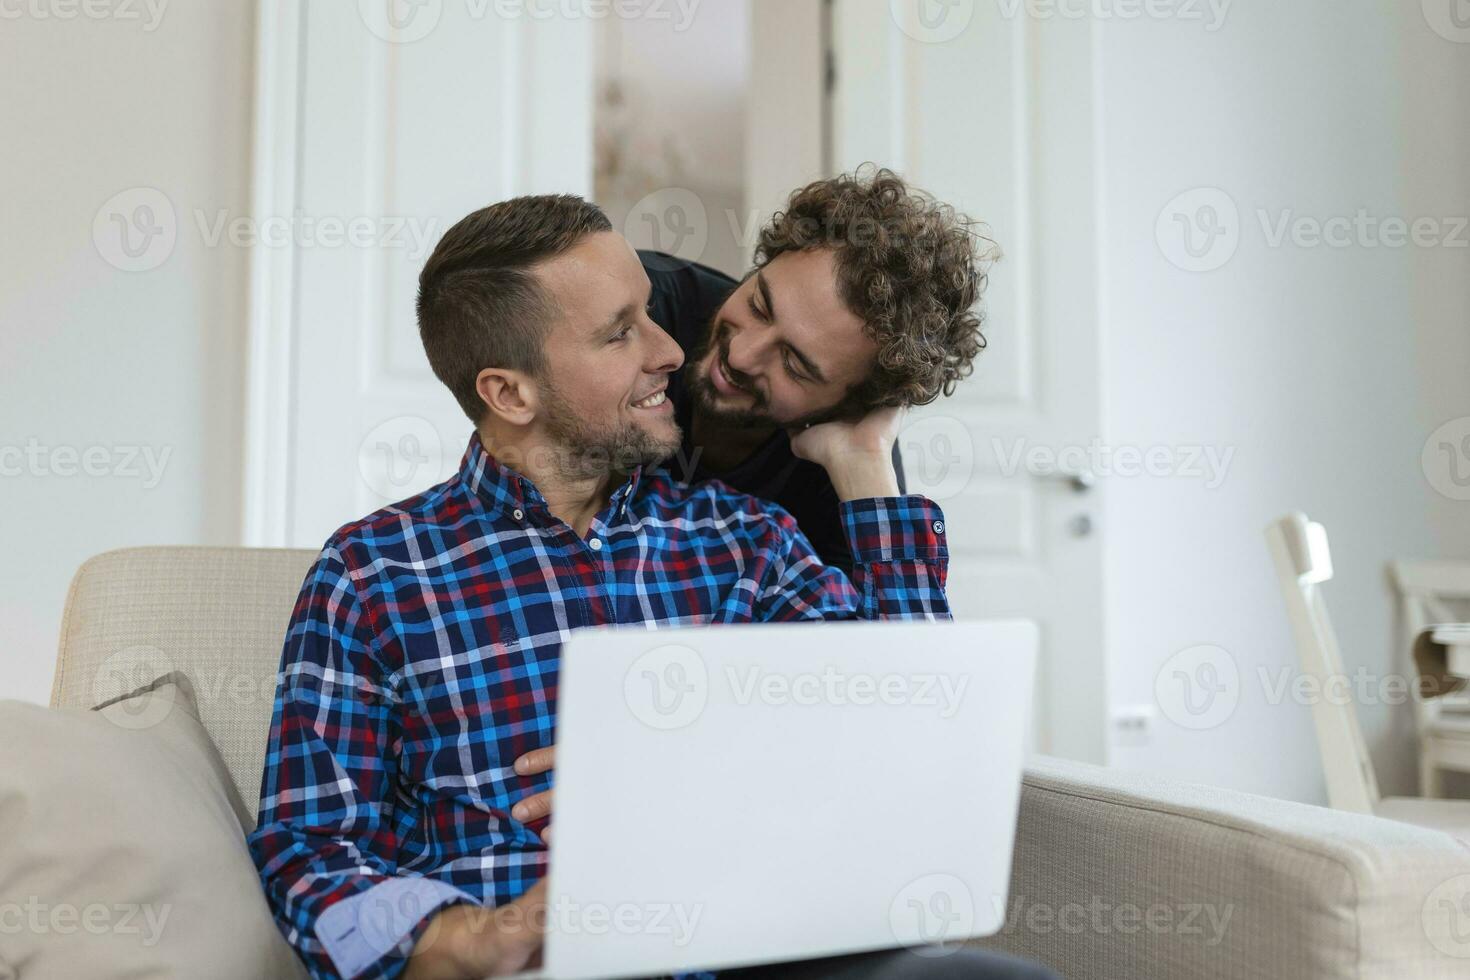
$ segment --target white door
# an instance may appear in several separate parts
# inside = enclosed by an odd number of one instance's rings
[[[957,0],[835,0],[831,33],[835,72],[830,111],[834,170],[848,170],[868,160],[888,165],[937,197],[988,223],[1005,256],[993,269],[987,296],[989,346],[954,396],[916,411],[901,440],[911,489],[935,497],[947,512],[952,560],[950,596],[960,617],[1025,616],[1043,624],[1044,648],[1039,670],[1035,749],[1099,763],[1105,759],[1107,737],[1098,487],[1092,487],[1086,461],[1100,431],[1093,98],[1090,21],[1005,16],[1006,5]]]
[[[592,168],[592,23],[588,18],[544,17],[534,5],[510,6],[478,0],[334,0],[328,3],[263,0],[260,14],[255,215],[279,219],[268,229],[262,220],[252,283],[252,334],[245,535],[248,544],[317,547],[343,522],[428,487],[454,471],[472,428],[448,392],[432,375],[418,337],[414,304],[418,271],[450,224],[474,209],[515,195],[553,191],[590,195]]]
[[[753,72],[747,115],[763,122],[747,147],[747,205],[761,213],[815,172],[883,161],[990,225],[1006,253],[989,289],[989,348],[956,396],[919,412],[903,438],[911,486],[938,499],[951,517],[952,596],[961,617],[1024,615],[1045,626],[1036,748],[1071,757],[1101,761],[1106,743],[1097,490],[1077,493],[1068,480],[1031,475],[1038,462],[1090,446],[1099,428],[1090,34],[1086,22],[1002,17],[1001,7],[964,0],[835,0],[829,24],[816,1],[754,5],[752,38],[792,45],[771,71]],[[590,18],[534,17],[535,5],[505,7],[482,0],[360,0],[306,5],[298,0],[261,0],[254,213],[277,224],[255,229],[245,536],[247,544],[316,547],[342,522],[434,484],[454,470],[471,426],[430,371],[418,340],[413,304],[418,270],[447,225],[477,207],[521,193],[568,191],[591,195],[594,23]],[[768,126],[774,113],[805,132],[821,99],[822,35],[830,35],[836,69],[823,139],[771,140]]]

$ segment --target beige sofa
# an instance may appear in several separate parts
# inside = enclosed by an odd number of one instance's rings
[[[1029,768],[1023,791],[1007,925],[987,944],[1044,962],[1068,978],[1387,978],[1470,978],[1470,847],[1447,835],[1372,818],[1067,762],[1043,760]],[[313,554],[307,551],[204,548],[144,548],[108,553],[90,560],[78,572],[68,598],[52,697],[53,706],[92,706],[107,672],[181,670],[194,684],[201,721],[221,753],[237,789],[253,815],[284,625]]]

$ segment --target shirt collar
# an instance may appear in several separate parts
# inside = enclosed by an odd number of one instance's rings
[[[546,506],[546,500],[531,481],[516,471],[500,463],[484,446],[478,432],[473,432],[460,466],[458,479],[471,495],[476,497],[493,512],[508,512]],[[627,505],[635,496],[641,483],[642,465],[634,469],[627,480],[611,494],[610,507],[614,513],[624,514]]]

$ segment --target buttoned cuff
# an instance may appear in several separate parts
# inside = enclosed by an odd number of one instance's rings
[[[854,564],[905,560],[944,561],[948,559],[947,538],[943,512],[937,504],[920,494],[897,497],[865,498],[842,502],[840,506],[841,520],[852,551]]]
[[[446,905],[464,902],[479,904],[473,896],[440,880],[414,876],[403,876],[384,881],[335,903],[318,917],[315,929],[317,938],[341,976],[349,980],[365,972],[376,963],[395,951],[406,957],[412,950],[399,948],[431,914]]]

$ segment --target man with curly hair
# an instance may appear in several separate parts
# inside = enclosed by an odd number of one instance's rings
[[[652,283],[632,248],[596,206],[570,195],[542,195],[501,202],[468,215],[445,234],[420,276],[419,326],[428,361],[476,426],[456,475],[429,490],[346,524],[330,537],[307,575],[287,628],[265,756],[257,824],[247,840],[275,919],[313,977],[471,978],[514,973],[535,962],[551,912],[546,905],[560,650],[573,631],[614,624],[659,629],[691,624],[949,618],[943,510],[922,496],[899,496],[889,458],[899,409],[891,405],[817,425],[822,413],[838,413],[874,372],[904,366],[921,343],[886,361],[881,332],[862,359],[826,346],[810,350],[825,396],[807,400],[768,375],[763,350],[738,333],[727,341],[720,317],[711,349],[737,367],[748,404],[720,389],[709,414],[774,411],[805,424],[786,448],[828,473],[855,568],[851,578],[820,563],[789,513],[715,481],[687,484],[656,468],[682,441],[666,389],[685,359],[675,340],[651,319]],[[852,268],[871,305],[841,299],[847,274],[830,254],[771,237],[759,272],[771,274],[757,303],[790,302],[780,329],[794,340],[856,344],[866,319],[847,336],[826,329],[849,302],[871,315],[909,323],[927,301],[895,280],[908,261]],[[1049,977],[1037,967],[963,948],[939,959],[901,950],[755,968],[759,980],[820,976],[889,980]],[[942,390],[959,367],[941,360],[913,380]],[[832,261],[827,289],[801,261]]]
[[[792,453],[790,435],[818,422],[858,418],[877,407],[924,405],[952,392],[985,345],[979,303],[995,251],[974,221],[911,186],[890,170],[868,166],[797,189],[760,232],[752,270],[740,283],[711,268],[654,251],[639,252],[654,289],[650,316],[676,339],[687,356],[685,371],[671,379],[668,393],[684,436],[680,452],[668,463],[688,482],[715,477],[743,492],[778,503],[792,514],[824,562],[851,571],[851,557],[839,519],[838,496],[824,470]],[[903,486],[903,468],[895,450],[893,461],[900,490]]]

